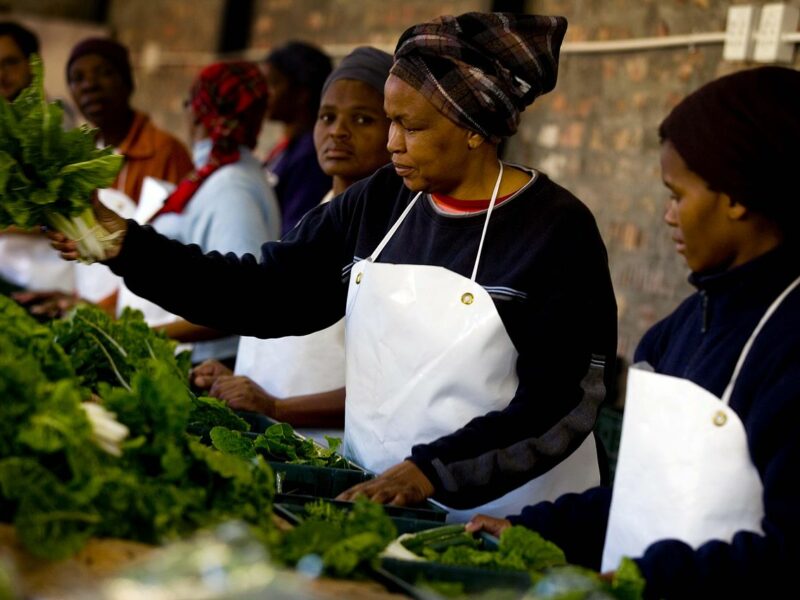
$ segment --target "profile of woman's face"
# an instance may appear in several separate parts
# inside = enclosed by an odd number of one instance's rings
[[[267,109],[265,117],[270,121],[288,122],[292,120],[296,112],[295,104],[298,100],[295,93],[294,87],[288,77],[279,69],[270,63],[266,62],[263,69],[268,88],[267,97]]]
[[[388,149],[396,171],[410,190],[415,191],[435,192],[458,197],[459,187],[465,179],[465,166],[468,162],[468,139],[472,132],[458,126],[439,112],[422,94],[399,78],[390,75],[385,86],[385,112],[391,122],[389,133]]]
[[[0,95],[8,101],[13,101],[21,91],[31,83],[31,73],[28,59],[17,44],[11,35],[0,35]]]
[[[318,161],[323,171],[328,175],[342,179],[347,186],[370,175],[376,170],[390,161],[390,155],[386,148],[389,125],[389,121],[384,114],[382,94],[362,81],[341,78],[330,85],[323,96],[314,129],[314,140]]]
[[[736,239],[732,231],[731,220],[728,215],[731,207],[730,199],[727,195],[711,190],[704,179],[690,169],[672,144],[667,140],[661,146],[661,168],[664,185],[670,190],[670,197],[664,217],[666,224],[672,228],[671,236],[677,252],[683,255],[690,269],[697,273],[726,270],[734,265],[737,253]]]

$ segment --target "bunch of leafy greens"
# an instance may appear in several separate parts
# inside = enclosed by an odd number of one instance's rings
[[[464,525],[450,525],[422,532],[404,539],[402,543],[409,550],[430,561],[446,564],[492,569],[501,569],[537,572],[556,566],[567,565],[563,551],[554,544],[541,537],[538,533],[521,526],[512,526],[501,533],[497,549],[483,548],[482,540],[465,531]]]
[[[274,557],[289,565],[294,565],[303,557],[309,555],[320,555],[326,573],[336,577],[351,577],[357,574],[357,569],[376,560],[378,555],[398,533],[392,520],[385,514],[383,506],[360,497],[353,505],[351,510],[339,509],[324,501],[320,501],[306,506],[306,517],[299,525],[285,533],[272,550]]]
[[[480,541],[464,530],[464,525],[448,525],[405,537],[401,543],[410,551],[430,561],[446,564],[498,570],[528,571],[535,585],[524,599],[528,600],[642,600],[645,582],[635,562],[627,558],[623,559],[611,582],[605,581],[594,571],[567,564],[563,551],[554,544],[544,539],[537,533],[522,526],[512,526],[502,531],[497,549],[483,548]],[[440,594],[450,597],[458,597],[464,590],[446,583],[426,581],[428,588],[433,582]]]
[[[131,377],[149,361],[155,360],[165,365],[181,379],[187,380],[190,366],[190,353],[184,352],[176,355],[176,342],[168,338],[164,333],[151,329],[144,320],[141,311],[126,308],[118,319],[113,319],[98,307],[87,305],[80,305],[64,319],[50,322],[51,336],[58,344],[50,344],[59,349],[64,348],[69,355],[76,374],[83,385],[96,393],[102,384],[121,387],[126,390],[131,391]],[[190,394],[192,404],[186,431],[201,438],[205,443],[209,442],[209,431],[216,426],[224,426],[232,430],[247,431],[250,426],[222,402],[214,398],[200,397]]]
[[[0,521],[13,523],[22,542],[35,555],[47,558],[65,558],[81,548],[89,537],[115,537],[153,543],[182,536],[198,528],[232,518],[243,519],[270,534],[274,482],[271,470],[262,457],[244,458],[210,448],[186,432],[201,405],[191,392],[172,352],[162,354],[156,339],[136,326],[118,330],[104,322],[105,331],[127,354],[115,369],[126,377],[126,386],[119,385],[118,376],[87,377],[87,356],[105,356],[104,352],[76,342],[69,353],[77,364],[61,363],[67,355],[51,338],[49,347],[44,335],[34,344],[19,333],[26,331],[42,334],[36,321],[3,305],[0,298],[0,314],[15,327],[0,330]],[[119,457],[105,451],[97,443],[83,401],[89,394],[83,385],[90,378],[105,407],[129,430],[129,439],[123,443]],[[87,318],[86,331],[111,344],[97,329],[100,320]],[[83,373],[84,380],[74,376],[73,372]],[[133,350],[137,344],[150,349]]]
[[[330,448],[324,448],[310,439],[300,437],[289,424],[276,423],[252,440],[243,437],[232,432],[217,431],[212,433],[212,441],[215,447],[223,451],[250,456],[260,454],[271,461],[343,469],[355,469],[352,464],[336,452],[341,444],[341,439],[325,436]]]
[[[248,431],[250,427],[248,423],[231,410],[225,403],[215,398],[207,397],[193,397],[193,404],[187,427],[187,432],[201,438],[204,443],[210,443],[210,432],[216,427],[222,427],[228,430],[241,431]]]
[[[97,306],[81,305],[64,319],[51,322],[50,326],[55,340],[67,353],[83,385],[96,392],[100,383],[107,383],[130,390],[132,376],[149,360],[157,360],[169,366],[178,377],[187,378],[190,366],[190,357],[188,353],[175,354],[176,343],[148,326],[140,311],[126,308],[116,321]]]
[[[30,317],[26,311],[16,303],[7,297],[0,295],[0,330],[9,340],[12,344],[30,354],[40,364],[45,376],[50,380],[74,377],[75,374],[71,363],[63,348],[54,341],[52,332],[47,326],[39,323]]]
[[[32,82],[12,103],[0,98],[0,228],[12,225],[25,228],[46,224],[55,228],[77,241],[81,254],[86,260],[101,259],[105,256],[104,244],[110,241],[109,233],[96,222],[91,207],[91,195],[94,190],[111,185],[122,165],[123,157],[112,153],[112,148],[97,149],[95,131],[85,126],[67,131],[62,129],[63,109],[57,102],[48,102],[43,91],[43,69],[39,57],[31,55]]]
[[[645,582],[636,563],[628,558],[623,558],[611,582],[603,580],[596,572],[573,565],[551,569],[539,577],[529,594],[524,597],[528,600],[642,600]]]

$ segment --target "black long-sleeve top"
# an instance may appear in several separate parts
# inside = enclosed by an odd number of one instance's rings
[[[591,213],[580,201],[540,173],[535,180],[499,206],[492,214],[476,281],[488,290],[518,354],[519,389],[508,407],[477,418],[433,442],[409,448],[410,458],[434,484],[436,498],[454,507],[472,507],[498,497],[553,467],[577,448],[591,430],[611,376],[616,346],[616,307],[603,244]],[[355,261],[368,257],[414,196],[388,166],[355,185],[328,204],[312,210],[282,241],[263,244],[262,257],[204,254],[197,248],[176,243],[131,222],[120,255],[108,264],[132,290],[193,322],[228,332],[265,338],[306,334],[328,326],[344,316],[349,271]],[[419,200],[381,255],[380,262],[435,265],[470,277],[486,214],[449,216],[440,212],[427,196]]]

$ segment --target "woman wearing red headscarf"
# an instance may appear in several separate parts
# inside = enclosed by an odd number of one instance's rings
[[[187,105],[195,169],[178,186],[152,221],[153,228],[166,236],[186,244],[196,244],[205,252],[233,253],[239,255],[257,252],[264,242],[277,239],[280,231],[279,209],[273,192],[265,179],[259,161],[250,153],[256,144],[266,108],[266,81],[256,65],[246,62],[215,63],[203,69],[193,85]],[[195,343],[192,361],[197,362],[210,358],[229,360],[235,357],[238,337],[222,336],[219,332],[181,320],[151,303],[135,296],[128,290],[122,290],[118,307],[131,306],[142,309],[152,326],[163,325],[169,336],[182,341]]]

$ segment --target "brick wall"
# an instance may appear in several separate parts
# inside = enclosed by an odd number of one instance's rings
[[[428,0],[405,0],[401,2],[388,2],[384,0],[256,0],[252,36],[252,45],[257,48],[267,48],[298,37],[308,39],[322,45],[361,45],[366,44],[393,47],[402,31],[411,25],[444,14],[458,14],[469,11],[490,9],[491,2],[487,0],[448,0],[432,2]]]
[[[619,309],[619,354],[630,358],[641,335],[657,320],[667,315],[692,289],[686,282],[688,271],[681,257],[676,255],[662,218],[668,196],[660,181],[657,126],[675,104],[697,87],[723,74],[754,65],[722,61],[722,44],[695,47],[586,55],[562,54],[557,90],[537,101],[523,116],[520,132],[509,142],[507,158],[539,167],[582,199],[595,213],[607,247]],[[729,2],[706,0],[542,0],[529,3],[529,12],[564,15],[571,21],[565,42],[724,31]],[[800,56],[794,66],[800,67]]]

